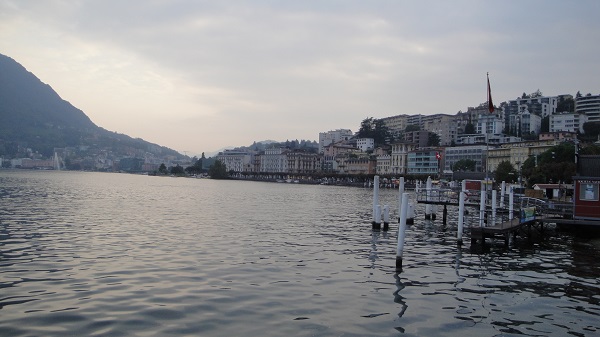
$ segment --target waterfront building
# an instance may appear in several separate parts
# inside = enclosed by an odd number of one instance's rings
[[[338,173],[344,173],[352,175],[360,175],[358,174],[368,175],[375,174],[376,160],[368,157],[354,158],[348,157],[345,161],[343,166],[341,165],[339,166],[345,168]]]
[[[454,171],[454,165],[461,160],[471,160],[475,162],[475,172],[485,172],[485,167],[487,150],[488,146],[484,145],[470,145],[466,146],[445,147],[444,164],[444,171]]]
[[[260,157],[261,162],[260,165],[260,172],[275,173],[288,173],[288,168],[287,151],[283,148],[279,148],[275,147],[275,148],[266,149]]]
[[[319,155],[315,153],[311,153],[299,150],[287,152],[288,173],[295,174],[310,174],[315,173],[321,171],[321,160]]]
[[[570,113],[567,112],[563,113],[559,113],[549,116],[549,132],[556,132],[563,131],[584,133],[583,126],[588,120],[588,116],[583,113]]]
[[[417,175],[437,177],[440,173],[440,164],[443,165],[438,159],[437,156],[443,154],[443,149],[435,148],[423,148],[419,149],[416,149],[409,152],[407,158],[407,174],[412,175]]]
[[[408,153],[413,150],[418,146],[414,143],[402,142],[396,142],[391,144],[392,148],[391,155],[391,170],[393,174],[402,175],[407,173],[407,161]]]
[[[323,132],[319,133],[319,153],[323,153],[326,146],[343,141],[347,141],[353,137],[353,132],[349,129],[338,129],[331,131]]]
[[[391,160],[392,156],[389,154],[381,154],[376,157],[376,174],[381,175],[389,175],[394,173],[396,172],[393,172],[391,164]]]
[[[254,154],[250,152],[245,151],[231,150],[226,150],[220,153],[215,158],[220,161],[225,165],[228,172],[231,171],[238,173],[245,172],[251,172],[253,168],[252,162]]]
[[[589,94],[585,96],[580,96],[575,98],[575,113],[582,114],[586,114],[588,122],[600,122],[600,95],[593,95]]]

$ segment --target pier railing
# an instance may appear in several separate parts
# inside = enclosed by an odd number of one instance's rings
[[[573,213],[573,204],[550,201],[536,198],[516,196],[513,199],[513,204],[511,208],[509,195],[505,193],[504,197],[497,195],[495,208],[492,204],[492,191],[486,191],[486,207],[482,210],[480,209],[481,193],[479,190],[465,190],[465,206],[472,208],[478,206],[477,210],[468,211],[469,214],[465,220],[465,227],[513,226],[543,217],[556,217],[571,218]],[[459,206],[460,188],[449,189],[433,188],[430,189],[424,188],[416,191],[415,190],[417,202],[428,204],[437,204]]]

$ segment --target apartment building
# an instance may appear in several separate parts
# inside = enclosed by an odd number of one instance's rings
[[[421,129],[434,133],[438,135],[440,139],[440,146],[449,145],[456,141],[457,135],[458,134],[456,116],[449,115],[445,114],[437,114],[431,115],[422,116],[421,121]]]
[[[281,173],[288,173],[288,168],[287,151],[282,148],[271,148],[265,150],[264,154],[261,154],[260,159],[260,172]]]
[[[429,136],[429,131],[424,130],[420,130],[418,131],[406,132],[404,135],[404,141],[408,143],[412,143],[417,145],[417,147],[426,147],[428,146]]]
[[[356,140],[356,147],[361,150],[359,151],[366,152],[374,149],[375,143],[373,138],[359,138],[357,139]]]
[[[561,97],[566,97],[571,95],[561,95],[559,96],[544,96],[520,98],[508,101],[506,105],[502,105],[505,114],[505,118],[509,118],[509,116],[518,114],[526,110],[541,117],[545,117],[553,114],[557,112],[557,108],[558,102]]]
[[[549,131],[552,132],[566,131],[567,132],[577,132],[584,133],[583,124],[588,121],[588,116],[583,113],[557,113],[549,117]]]
[[[463,146],[447,147],[444,152],[444,171],[452,171],[455,164],[461,160],[471,160],[475,162],[475,172],[485,172],[486,158],[487,150],[489,147],[485,145],[472,145],[468,146]]]
[[[575,98],[575,113],[580,114],[586,114],[588,122],[600,122],[600,95],[594,95],[588,94],[588,95]]]
[[[390,132],[396,139],[403,134],[406,129],[408,125],[409,115],[402,114],[404,115],[399,115],[383,118],[381,119]]]
[[[217,160],[221,161],[226,167],[227,171],[240,172],[251,172],[253,168],[253,159],[254,153],[243,151],[230,150],[226,150],[220,153],[216,156]]]
[[[499,114],[489,113],[480,114],[477,119],[476,123],[474,123],[476,126],[476,132],[479,134],[503,134],[504,123]]]
[[[344,170],[339,172],[352,175],[357,175],[361,174],[366,175],[375,174],[376,164],[376,160],[366,157],[361,158],[347,158],[344,164]]]
[[[376,157],[376,174],[383,175],[389,175],[395,173],[392,171],[391,160],[391,155],[389,154],[381,154]]]
[[[288,173],[293,174],[310,174],[322,171],[321,170],[321,162],[319,154],[306,152],[304,151],[296,150],[287,152],[287,161]]]
[[[440,165],[443,166],[443,162],[436,157],[443,152],[442,150],[437,148],[425,148],[423,149],[417,149],[409,152],[407,158],[407,174],[412,175],[428,175],[433,177],[440,175]]]
[[[318,148],[319,153],[323,153],[325,147],[331,144],[337,143],[343,141],[347,141],[353,137],[353,132],[349,129],[338,129],[331,131],[323,132],[319,133],[319,150]]]
[[[413,143],[401,142],[397,142],[392,144],[390,168],[393,174],[406,174],[407,172],[408,153],[413,150],[418,146]]]

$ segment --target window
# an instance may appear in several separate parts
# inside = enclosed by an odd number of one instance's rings
[[[599,187],[598,183],[586,182],[580,182],[580,200],[589,201],[598,201],[599,199]]]

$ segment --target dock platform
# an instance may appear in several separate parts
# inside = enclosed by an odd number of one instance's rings
[[[471,244],[474,245],[479,240],[483,245],[486,238],[491,238],[500,237],[504,239],[506,245],[508,245],[511,233],[515,237],[519,231],[526,227],[530,235],[532,228],[536,228],[541,232],[543,232],[543,227],[544,223],[551,222],[550,220],[555,217],[545,215],[540,215],[523,219],[516,217],[511,220],[508,220],[493,226],[475,227],[471,227]]]

